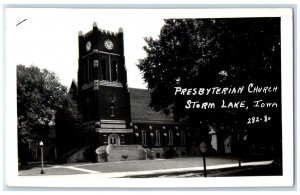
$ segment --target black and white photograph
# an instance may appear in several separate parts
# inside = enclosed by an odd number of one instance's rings
[[[6,130],[6,159],[8,183],[14,186],[86,187],[175,187],[199,187],[289,186],[293,184],[293,84],[292,9],[224,9],[220,10],[206,9],[109,9],[25,8],[7,8],[5,14],[6,68],[10,74],[6,74],[10,96],[5,104],[12,106],[8,112],[10,130]]]

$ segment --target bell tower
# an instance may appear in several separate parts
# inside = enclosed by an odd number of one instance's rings
[[[95,21],[92,30],[84,34],[80,31],[78,35],[79,43],[78,93],[78,104],[81,110],[83,117],[83,124],[80,132],[85,143],[88,146],[98,147],[109,143],[108,139],[112,134],[119,139],[114,143],[125,144],[132,144],[131,116],[130,107],[130,98],[127,85],[127,76],[125,64],[124,51],[123,29],[120,27],[118,32],[112,32],[104,30],[98,28]]]

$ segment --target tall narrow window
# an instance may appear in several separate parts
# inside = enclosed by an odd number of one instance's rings
[[[93,63],[93,68],[98,68],[98,60],[94,60]]]
[[[180,135],[181,139],[181,142],[180,142],[183,146],[185,143],[185,132],[182,130],[180,133],[181,137]]]
[[[89,82],[93,80],[93,74],[92,76],[93,72],[93,64],[89,62],[88,61],[89,71]]]
[[[83,66],[83,82],[85,85],[86,81],[86,76],[85,63]]]
[[[117,81],[117,62],[114,60],[112,64],[112,81]]]
[[[85,72],[84,70],[85,77],[84,81],[86,82],[84,83],[88,83],[89,80],[88,79],[89,71],[88,64],[85,64],[84,66]]]
[[[90,76],[89,78],[90,72],[89,65],[89,61],[87,59],[87,66],[86,64],[87,72],[87,84],[90,80]]]
[[[110,143],[112,144],[116,144],[116,139],[117,138],[113,137],[111,138],[110,139]]]
[[[147,138],[146,133],[143,129],[141,132],[142,136],[141,144],[143,145],[147,145]]]
[[[169,130],[169,145],[173,145],[173,134],[171,130]]]
[[[107,80],[107,72],[106,74],[107,70],[107,66],[105,58],[104,60],[103,58],[101,62],[102,64],[102,80]]]
[[[157,129],[155,133],[155,144],[156,146],[160,146],[160,133]]]
[[[98,65],[98,60],[93,60],[93,75],[92,73],[93,77],[93,80],[95,80],[99,79],[98,73],[99,75],[98,70],[99,63]]]

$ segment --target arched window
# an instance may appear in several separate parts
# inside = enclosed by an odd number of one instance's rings
[[[161,145],[160,140],[160,133],[157,129],[155,132],[155,144],[156,146],[160,146]]]
[[[109,140],[110,143],[112,144],[116,144],[116,138],[115,137],[111,137]]]
[[[170,129],[168,135],[169,133],[169,145],[173,145],[173,134],[171,130]]]
[[[181,140],[180,138],[181,142],[179,142],[183,145],[185,145],[185,132],[182,130],[181,130],[180,134]]]
[[[120,137],[116,134],[112,134],[108,136],[108,145],[112,144],[116,145],[120,145]]]
[[[143,129],[141,132],[142,135],[141,136],[142,141],[141,139],[141,144],[143,145],[147,145],[147,136],[145,131]]]

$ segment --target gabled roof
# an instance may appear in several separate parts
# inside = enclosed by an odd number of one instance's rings
[[[71,85],[69,89],[68,94],[72,96],[72,99],[76,100],[75,99],[77,98],[78,88],[77,82],[73,79]]]
[[[71,85],[69,89],[69,93],[71,91],[77,91],[78,89],[78,85],[75,79],[73,79]]]
[[[130,95],[131,114],[131,118],[133,123],[149,123],[172,124],[177,122],[174,122],[173,115],[171,114],[167,116],[164,113],[158,112],[153,111],[149,106],[150,98],[150,91],[146,89],[145,89],[128,88]]]

